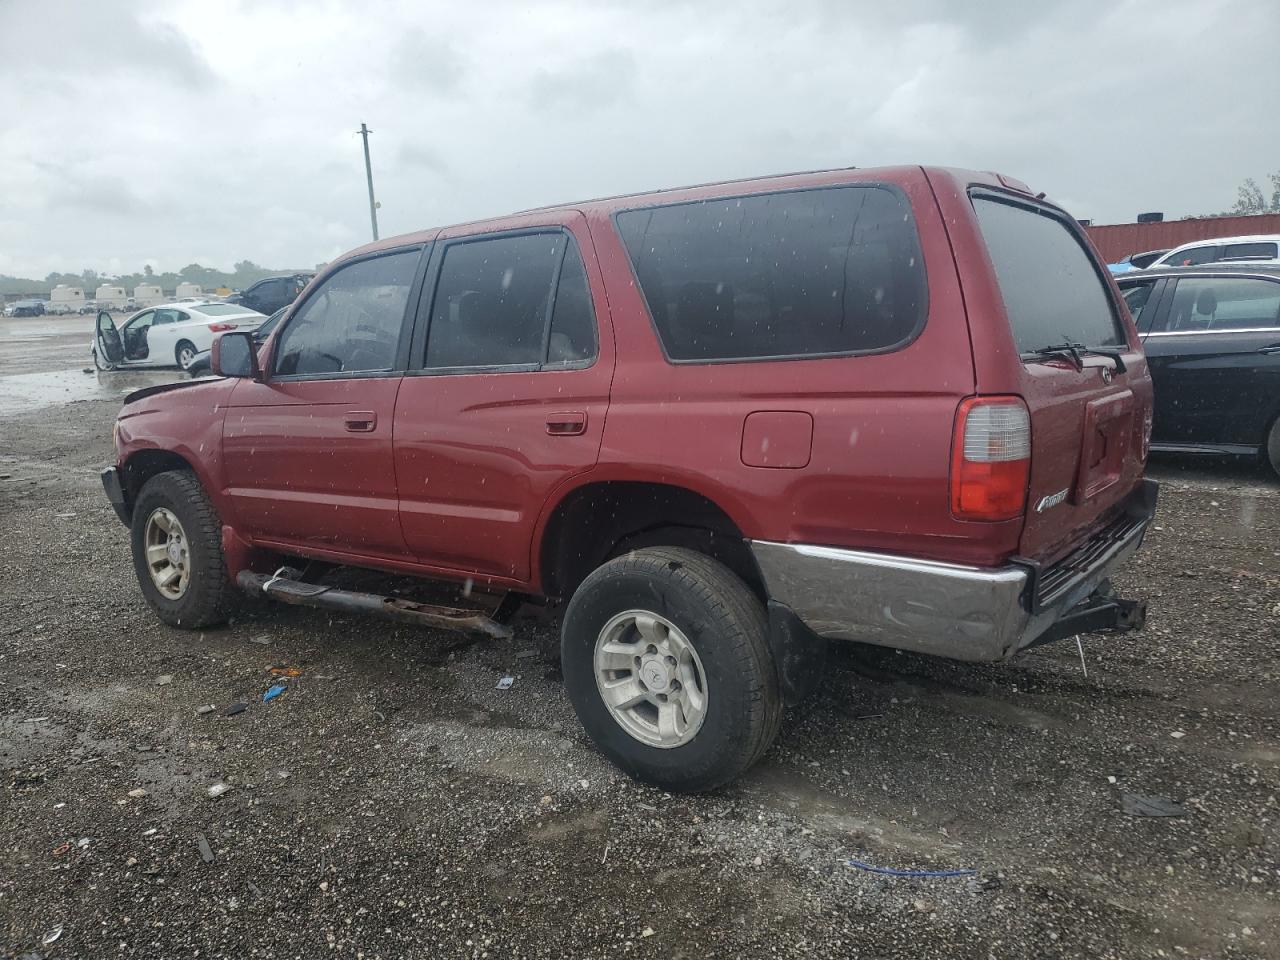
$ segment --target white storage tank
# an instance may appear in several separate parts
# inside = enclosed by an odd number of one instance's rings
[[[178,283],[176,289],[176,298],[179,300],[186,297],[198,297],[202,295],[202,290],[199,284],[184,281]]]
[[[59,284],[51,291],[49,313],[76,313],[84,305],[85,299],[83,289],[78,287],[73,287],[63,284]]]
[[[134,288],[134,297],[137,308],[151,307],[164,302],[163,292],[160,286],[152,284],[140,284]]]
[[[124,309],[127,300],[125,288],[121,286],[106,284],[98,286],[95,295],[95,300],[100,308],[117,309]]]

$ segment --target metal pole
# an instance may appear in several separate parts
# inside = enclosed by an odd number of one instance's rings
[[[370,132],[363,121],[359,132],[362,137],[367,178],[371,223],[373,240],[378,241],[378,228],[370,159],[368,136]]]

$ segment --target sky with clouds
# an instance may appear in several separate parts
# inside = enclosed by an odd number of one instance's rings
[[[241,258],[280,268],[312,266],[369,239],[369,223],[359,124],[369,124],[382,236],[556,202],[686,183],[832,166],[932,163],[999,170],[1024,180],[1080,217],[1120,223],[1147,209],[1177,216],[1229,209],[1241,180],[1280,170],[1280,125],[1273,120],[1280,81],[1280,3],[1272,0],[777,0],[600,0],[577,2],[334,0],[0,0],[0,274],[42,277],[50,271],[176,269],[193,261],[226,268]]]

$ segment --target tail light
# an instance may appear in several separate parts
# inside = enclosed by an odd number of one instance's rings
[[[951,502],[953,516],[965,520],[996,521],[1011,519],[1023,515],[1026,506],[1031,452],[1030,416],[1022,399],[1014,397],[975,397],[964,400],[958,409],[953,436],[951,474]]]
[[[208,324],[208,328],[211,332],[218,333],[230,331],[236,329],[237,325],[231,323],[219,322]]]

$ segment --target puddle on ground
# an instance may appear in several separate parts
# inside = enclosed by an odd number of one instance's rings
[[[186,375],[176,370],[157,369],[145,371],[85,372],[81,369],[0,376],[0,415],[11,415],[36,409],[82,401],[120,399],[126,394],[143,387],[186,379]]]

